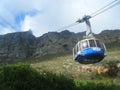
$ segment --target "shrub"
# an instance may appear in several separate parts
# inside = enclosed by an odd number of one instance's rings
[[[116,77],[119,71],[119,68],[117,66],[118,62],[116,61],[109,61],[106,65],[106,66],[108,69],[108,74],[107,72],[108,76],[112,77]]]
[[[10,65],[4,66],[0,68],[0,90],[73,90],[75,85],[74,84],[73,80],[62,75],[58,75],[47,72],[45,72],[39,73],[28,65],[24,64],[19,64],[15,65]]]

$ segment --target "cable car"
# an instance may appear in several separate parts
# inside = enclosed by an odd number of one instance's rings
[[[82,64],[91,64],[99,62],[106,56],[106,48],[104,43],[98,39],[96,39],[93,35],[91,28],[91,26],[89,20],[91,17],[89,16],[84,16],[83,18],[77,21],[77,22],[82,23],[82,22],[86,22],[87,28],[86,34],[86,38],[77,42],[77,43],[73,49],[73,56],[74,60]]]
[[[73,56],[76,61],[82,64],[90,64],[99,62],[106,56],[105,51],[106,53],[106,48],[103,42],[102,42],[94,37],[92,38],[84,39],[78,42],[75,46],[75,48],[73,48]]]

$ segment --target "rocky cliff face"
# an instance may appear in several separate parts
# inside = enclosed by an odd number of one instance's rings
[[[14,61],[16,61],[30,57],[39,57],[48,54],[54,54],[63,53],[61,54],[71,53],[72,55],[72,49],[78,41],[82,39],[82,38],[85,34],[85,32],[80,33],[76,33],[70,32],[66,30],[59,33],[57,32],[49,32],[45,34],[40,37],[37,37],[37,38],[33,35],[31,31],[24,32],[10,33],[5,35],[1,35],[0,38],[0,63],[4,63]],[[100,33],[95,36],[99,38],[100,39],[102,39],[105,43],[109,45],[111,43],[115,43],[116,45],[116,41],[120,46],[120,30],[114,30],[112,31],[106,30]]]
[[[10,62],[16,60],[18,60],[29,57],[33,54],[34,50],[33,49],[35,41],[35,37],[33,36],[31,31],[27,31],[29,32],[24,32],[10,33],[5,35],[1,35],[0,38],[0,63]]]
[[[68,53],[73,49],[70,47],[73,47],[73,44],[76,43],[75,37],[76,38],[74,33],[70,32],[66,30],[67,31],[60,32],[62,33],[53,32],[49,32],[40,37],[36,39],[36,46],[37,44],[36,48],[37,47],[35,51],[34,56],[39,56],[47,54],[51,54],[62,53]]]

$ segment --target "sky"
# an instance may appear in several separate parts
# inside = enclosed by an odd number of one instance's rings
[[[31,29],[33,33],[36,37],[38,37],[48,32],[59,32],[65,30],[69,30],[69,31],[77,33],[78,32],[82,32],[86,30],[86,26],[85,23],[81,23],[72,27],[66,28],[60,30],[60,28],[64,28],[63,27],[71,24],[76,22],[77,20],[81,18],[85,15],[89,15],[94,12],[111,2],[115,0],[0,0],[0,35],[6,34],[7,33],[20,32],[27,31]],[[92,30],[95,33],[99,33],[103,30],[109,29],[110,30],[116,29],[120,29],[120,4],[112,8],[90,19]],[[120,1],[120,0],[116,0],[119,1]]]

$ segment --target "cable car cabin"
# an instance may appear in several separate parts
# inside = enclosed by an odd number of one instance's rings
[[[105,53],[106,49],[104,43],[103,43],[97,39],[95,38],[87,38],[89,39],[84,39],[80,41],[76,44],[75,48],[73,48],[73,58],[78,62],[82,64],[89,64],[96,63],[100,61],[105,57]]]

